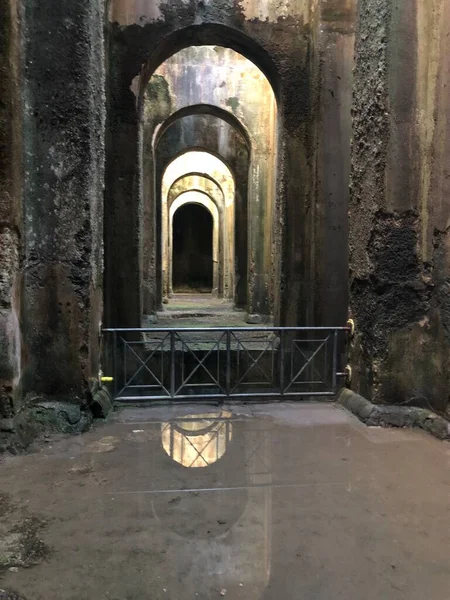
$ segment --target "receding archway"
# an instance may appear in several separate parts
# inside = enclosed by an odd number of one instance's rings
[[[214,289],[214,263],[218,264],[213,255],[213,220],[211,212],[202,204],[195,202],[186,202],[174,210],[172,220],[172,285],[175,292],[187,292],[212,293]]]
[[[112,326],[135,326],[139,323],[143,305],[142,246],[130,243],[141,235],[141,214],[152,209],[142,205],[143,174],[142,170],[141,103],[149,79],[161,63],[176,52],[186,47],[212,44],[228,46],[250,59],[264,71],[276,93],[279,108],[277,165],[273,172],[277,177],[277,202],[274,221],[285,232],[282,239],[276,239],[276,248],[282,256],[275,270],[277,284],[274,290],[274,320],[282,325],[342,322],[347,317],[347,270],[340,267],[335,274],[337,283],[330,288],[330,268],[319,259],[324,237],[332,240],[337,254],[342,255],[347,249],[347,229],[327,225],[336,217],[347,214],[345,189],[341,190],[342,201],[330,201],[317,187],[326,173],[318,158],[317,130],[319,121],[317,87],[318,65],[314,35],[315,11],[292,17],[261,20],[256,17],[249,19],[239,9],[239,17],[223,3],[211,14],[209,3],[164,3],[163,11],[148,21],[141,10],[112,10],[109,30],[111,50],[115,59],[111,63],[108,121],[105,230],[105,321]],[[151,280],[148,285],[149,297],[156,302],[159,297]],[[149,186],[151,203],[157,201],[154,178]],[[328,303],[317,303],[317,296],[327,292]],[[157,257],[150,256],[148,269],[156,269]],[[284,43],[279,45],[280,32],[286,33]],[[291,35],[294,22],[300,35]],[[151,234],[155,240],[155,226],[151,224]],[[169,116],[160,114],[160,123]]]
[[[250,161],[244,175],[246,181],[245,202],[237,201],[235,229],[239,259],[236,263],[239,273],[236,279],[235,301],[238,306],[247,308],[248,312],[265,315],[268,319],[273,312],[274,282],[279,273],[278,263],[280,259],[279,244],[275,244],[276,210],[276,194],[277,102],[269,80],[256,64],[232,48],[224,46],[203,45],[187,47],[173,54],[159,65],[145,85],[145,91],[140,99],[143,119],[144,185],[144,217],[153,210],[145,207],[146,200],[151,198],[149,191],[153,186],[158,198],[161,172],[158,162],[159,148],[163,138],[170,139],[171,154],[179,141],[170,135],[174,133],[174,124],[187,118],[212,118],[223,127],[227,127],[242,139]],[[152,298],[162,298],[163,291],[160,287],[158,245],[154,257],[151,253],[151,244],[143,243],[143,275],[145,284],[144,304],[151,312],[153,303]],[[191,144],[197,147],[204,138],[203,134],[193,140],[191,131],[184,131],[191,140]],[[227,152],[225,139],[219,134],[219,156]],[[159,215],[155,213],[155,232],[157,237],[159,226]],[[151,224],[146,224],[143,229],[144,233],[151,230]],[[154,177],[152,171],[152,158],[156,158]]]
[[[227,232],[227,237],[222,240],[223,252],[223,268],[221,272],[221,285],[224,297],[233,297],[234,261],[234,228],[235,188],[233,174],[224,162],[213,154],[199,150],[192,150],[177,157],[167,166],[162,179],[161,216],[161,245],[162,249],[161,278],[163,285],[163,294],[166,299],[170,294],[170,209],[168,201],[170,191],[174,183],[180,180],[184,175],[192,172],[201,166],[206,176],[213,180],[219,185],[224,197],[223,218],[227,223],[226,230],[223,226],[219,229]]]
[[[204,193],[192,190],[180,194],[171,205],[169,211],[168,270],[169,297],[175,292],[198,292],[203,293],[210,292],[216,297],[220,288],[220,281],[223,271],[220,267],[221,250],[220,237],[220,218],[218,209],[214,202]],[[205,215],[205,211],[209,214],[209,219]]]
[[[248,200],[250,157],[250,149],[244,133],[233,115],[229,112],[226,121],[218,116],[227,111],[209,113],[209,106],[192,106],[193,114],[176,113],[179,117],[167,127],[165,122],[155,148],[155,191],[157,199],[161,196],[162,178],[166,167],[175,157],[195,148],[215,154],[225,163],[233,174],[235,183],[235,204],[234,243],[235,250],[234,267],[234,289],[230,288],[229,293],[225,295],[233,300],[236,306],[243,309],[247,308],[248,292]],[[157,240],[160,229],[157,224],[161,221],[161,216],[157,214],[155,235]],[[159,272],[162,257],[156,256],[156,273]],[[145,153],[146,161],[151,161],[153,155],[146,148]],[[157,250],[162,246],[157,242]],[[199,164],[194,169],[199,171]],[[200,175],[207,176],[206,172]],[[202,109],[207,111],[204,115]]]
[[[212,202],[213,208],[210,209],[214,217],[216,209],[218,214],[218,273],[217,298],[233,300],[232,279],[227,279],[228,275],[235,273],[235,256],[229,255],[230,249],[230,245],[226,241],[233,232],[233,224],[227,220],[224,193],[218,182],[209,176],[193,173],[183,176],[174,182],[170,188],[168,194],[167,202],[169,213],[169,219],[172,205],[180,196],[185,197],[186,192],[195,192],[208,203]],[[169,288],[169,298],[171,293],[170,286],[171,278],[169,273],[168,284],[163,281],[163,289]]]

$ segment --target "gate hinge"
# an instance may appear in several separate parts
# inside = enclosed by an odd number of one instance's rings
[[[352,337],[354,336],[355,332],[355,323],[353,319],[348,319],[347,324],[348,329],[349,327],[349,336]]]
[[[347,385],[350,385],[352,381],[352,369],[351,365],[347,364],[345,368],[346,382]]]

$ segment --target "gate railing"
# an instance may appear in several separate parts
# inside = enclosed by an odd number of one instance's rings
[[[196,397],[215,399],[265,397],[332,396],[336,394],[340,380],[347,374],[341,368],[349,327],[245,327],[233,328],[219,327],[175,329],[151,327],[153,328],[126,329],[122,328],[104,330],[107,362],[112,372],[114,397],[118,400],[131,402],[169,399],[192,400]]]

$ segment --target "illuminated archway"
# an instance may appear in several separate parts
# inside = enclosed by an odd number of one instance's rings
[[[145,296],[149,297],[148,310],[153,313],[160,301],[155,274],[160,258],[150,255],[148,269],[154,279],[147,282],[143,279],[142,255],[147,246],[140,238],[143,229],[148,228],[150,239],[156,239],[153,209],[160,197],[155,194],[154,170],[149,183],[147,201],[143,197],[145,175],[142,170],[141,103],[149,78],[166,59],[187,46],[214,45],[228,46],[251,60],[265,73],[275,91],[279,110],[277,158],[273,174],[277,176],[277,207],[274,222],[283,229],[283,240],[277,239],[277,246],[282,258],[274,280],[274,320],[279,325],[317,325],[346,321],[348,309],[348,262],[346,258],[349,230],[344,226],[334,227],[335,221],[343,222],[347,214],[347,189],[339,185],[334,190],[343,201],[329,201],[316,185],[326,178],[326,169],[337,165],[345,171],[345,157],[333,152],[321,160],[317,134],[320,122],[314,41],[310,34],[314,29],[316,10],[304,15],[297,24],[299,35],[292,35],[292,19],[283,17],[287,7],[271,7],[278,20],[269,23],[246,19],[246,10],[237,17],[234,11],[219,4],[212,13],[208,3],[173,4],[156,2],[128,4],[127,0],[114,0],[109,29],[109,44],[115,60],[111,61],[110,87],[108,91],[108,123],[105,204],[105,272],[104,291],[105,323],[110,326],[137,327],[140,323]],[[325,239],[332,242],[337,261],[325,263],[321,258]],[[286,32],[281,46],[278,35],[266,35],[269,27]],[[142,213],[148,216],[148,226],[142,227]],[[294,15],[299,3],[294,3],[288,11]],[[337,284],[329,286],[331,270]],[[162,122],[169,116],[166,112],[158,121]],[[328,302],[317,302],[326,295]]]
[[[187,173],[174,182],[171,186],[168,193],[168,203],[169,207],[175,199],[183,192],[194,189],[202,192],[208,195],[216,204],[220,210],[224,210],[225,204],[224,193],[219,183],[211,177],[209,175],[197,173]]]
[[[233,174],[224,162],[214,155],[205,151],[193,150],[179,156],[170,163],[164,173],[162,183],[161,213],[162,245],[162,269],[163,293],[166,298],[171,294],[171,279],[169,239],[169,232],[171,228],[171,222],[169,212],[168,197],[173,184],[181,179],[185,174],[198,171],[200,166],[205,176],[215,181],[222,191],[224,199],[223,218],[227,223],[228,227],[220,226],[218,217],[217,231],[223,231],[228,236],[223,238],[223,270],[221,274],[223,293],[224,297],[232,297],[233,293],[234,267],[234,216],[235,205],[234,200],[235,190]],[[219,240],[216,248],[219,249]]]
[[[235,256],[229,255],[231,245],[226,243],[230,235],[233,240],[233,223],[230,223],[226,216],[225,200],[222,188],[213,178],[204,174],[192,173],[183,176],[172,184],[168,193],[168,205],[169,211],[172,204],[179,196],[187,191],[196,191],[207,195],[213,202],[216,206],[219,214],[219,248],[218,253],[219,257],[218,294],[218,298],[233,299],[232,280],[227,279],[226,273],[230,274],[235,273],[238,278],[240,273],[236,273],[236,267]],[[237,250],[235,241],[235,255]],[[229,263],[227,268],[225,263],[228,261]]]
[[[212,294],[217,296],[219,288],[219,233],[220,225],[219,212],[217,207],[210,197],[203,193],[195,190],[190,190],[179,195],[169,208],[169,228],[168,251],[168,274],[169,296],[173,295],[173,288],[174,242],[173,237],[174,221],[174,217],[177,211],[184,206],[193,204],[202,206],[208,210],[212,218],[213,225],[212,230]]]
[[[166,168],[174,158],[194,149],[200,149],[213,154],[223,160],[233,174],[235,182],[235,195],[234,224],[230,224],[230,230],[234,229],[234,288],[224,295],[233,300],[236,306],[243,309],[247,308],[248,298],[248,201],[250,158],[249,142],[238,121],[230,112],[216,110],[212,114],[207,106],[201,105],[188,108],[194,112],[178,111],[175,115],[179,116],[173,122],[170,117],[167,128],[165,122],[154,150],[155,164],[155,187],[156,198],[160,198],[163,174]],[[157,206],[155,237],[157,253],[155,258],[156,270],[143,270],[150,276],[162,272],[161,239],[161,218],[159,202]],[[149,157],[149,149],[145,145],[145,155]],[[227,120],[221,117],[227,114]],[[162,298],[162,289],[158,296]],[[151,157],[145,160],[154,160]],[[150,238],[148,243],[152,245]]]

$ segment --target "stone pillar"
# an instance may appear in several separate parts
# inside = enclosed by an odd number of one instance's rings
[[[291,49],[284,67],[279,100],[279,139],[277,155],[277,189],[279,212],[276,218],[283,233],[281,253],[281,284],[275,298],[275,306],[279,304],[279,316],[275,313],[275,322],[283,326],[304,326],[319,325],[314,318],[316,288],[315,269],[316,244],[315,235],[316,211],[317,134],[319,65],[317,44],[313,34],[318,26],[314,19],[307,35],[294,37],[295,45]]]
[[[357,336],[352,356],[355,389],[373,400],[400,403],[422,404],[443,412],[447,409],[450,384],[449,356],[450,338],[449,270],[450,264],[450,241],[449,237],[450,199],[450,4],[441,0],[360,0],[355,51],[352,166],[350,213],[350,295],[352,312],[356,322]]]
[[[21,392],[23,399],[39,398],[84,404],[91,380],[98,375],[100,353],[99,336],[102,315],[104,142],[105,80],[103,27],[104,17],[104,1],[98,0],[25,0],[23,4],[23,113],[24,181],[23,207],[24,239],[21,324],[23,345],[22,354]]]
[[[265,259],[267,243],[270,248],[270,240],[264,238],[264,227],[266,218],[271,219],[270,215],[266,215],[267,182],[260,170],[265,168],[261,157],[253,154],[249,177],[249,205],[248,232],[249,238],[248,275],[249,279],[248,308],[247,323],[259,323],[267,319],[270,313],[268,288],[269,284],[270,268]]]
[[[9,419],[14,413],[15,390],[20,370],[19,287],[19,265],[21,230],[21,159],[20,136],[21,119],[20,108],[20,51],[19,4],[14,0],[0,0],[0,96],[1,100],[0,105],[0,426],[3,419]]]
[[[263,142],[259,141],[260,150],[253,153],[249,175],[248,227],[249,245],[249,257],[248,276],[249,282],[247,323],[257,323],[269,321],[273,312],[273,308],[271,300],[273,282],[271,277],[272,261],[272,243],[274,234],[275,196],[276,185],[275,180],[276,165],[275,154],[275,138]]]
[[[315,260],[318,284],[315,306],[315,323],[330,326],[343,326],[348,319],[348,217],[351,133],[351,116],[354,49],[354,29],[356,14],[356,0],[322,0],[320,7],[319,33],[320,71],[320,110],[318,128],[317,198],[316,237],[317,256]]]

